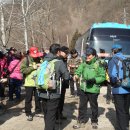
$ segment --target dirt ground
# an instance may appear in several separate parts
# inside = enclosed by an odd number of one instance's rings
[[[25,113],[22,111],[24,107],[24,101],[23,99],[20,103],[12,102],[14,103],[6,102],[5,100],[6,105],[6,109],[4,113],[0,115],[0,130],[44,130],[44,123],[43,116],[42,114],[36,115],[34,115],[33,121],[29,122],[26,118]],[[99,115],[98,130],[114,130],[115,124],[115,112],[113,103],[107,104],[106,103],[105,94],[106,96],[106,87],[102,87],[101,90],[101,92],[98,99],[99,105]],[[74,98],[70,97],[70,95],[69,90],[67,90],[65,102],[64,111],[64,115],[68,116],[67,117],[67,120],[62,121],[62,123],[63,124],[59,125],[56,124],[56,130],[73,130],[73,126],[77,121],[76,122],[78,111],[78,98]],[[91,114],[91,110],[92,109],[88,108],[87,115],[89,118],[88,122],[86,123],[86,127],[84,128],[80,128],[80,130],[91,130],[91,124],[90,120]],[[34,112],[34,107],[32,108]],[[34,105],[34,101],[33,104]]]

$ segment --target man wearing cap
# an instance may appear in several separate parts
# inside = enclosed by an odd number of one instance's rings
[[[25,111],[27,118],[28,121],[32,121],[33,119],[32,113],[31,111],[32,103],[31,105],[33,93],[35,94],[35,113],[40,112],[40,103],[36,90],[35,80],[36,76],[36,71],[40,64],[40,58],[38,58],[42,56],[42,53],[38,51],[38,48],[36,47],[32,47],[29,49],[29,53],[22,61],[21,66],[20,68],[22,73],[24,74],[25,78],[25,82],[24,84],[26,93],[25,100]]]
[[[129,130],[129,115],[130,99],[130,88],[126,88],[122,87],[120,83],[124,78],[124,73],[123,75],[124,71],[123,62],[120,62],[126,59],[124,55],[122,53],[122,46],[119,44],[114,44],[112,47],[112,51],[113,55],[112,59],[108,62],[108,69],[110,80],[110,82],[112,86],[112,92],[115,106],[116,112],[117,128],[117,130]]]
[[[100,85],[104,80],[105,82],[105,70],[102,66],[98,61],[97,57],[96,50],[90,47],[86,49],[86,61],[80,64],[76,71],[75,72],[74,77],[74,81],[75,81],[81,77],[82,75],[82,79],[80,87],[79,97],[80,99],[79,104],[79,108],[78,123],[72,127],[75,129],[79,129],[77,128],[85,127],[85,123],[86,123],[88,119],[86,118],[87,106],[88,101],[89,101],[92,112],[91,122],[93,130],[98,128],[98,101],[97,103],[98,96],[100,92]]]

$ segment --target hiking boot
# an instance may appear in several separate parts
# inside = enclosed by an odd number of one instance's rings
[[[36,109],[35,112],[35,114],[41,114],[42,113],[40,109]]]
[[[91,124],[93,129],[98,129],[98,124],[97,123],[93,123]]]
[[[33,119],[32,115],[28,115],[27,118],[28,121],[32,121]]]
[[[85,128],[85,123],[82,123],[78,122],[77,124],[73,125],[73,129]]]

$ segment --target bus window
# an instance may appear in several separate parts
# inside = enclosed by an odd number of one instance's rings
[[[94,47],[97,51],[99,53],[100,53],[100,49],[106,50],[104,51],[107,53],[111,53],[111,48],[113,44],[117,43],[122,45],[123,47],[123,53],[126,55],[130,55],[130,50],[129,52],[130,44],[130,29],[122,29],[106,28],[94,28],[96,29],[92,29],[90,37],[90,46]]]

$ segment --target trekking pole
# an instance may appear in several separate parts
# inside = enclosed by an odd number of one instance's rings
[[[61,116],[60,118],[61,115],[59,107],[58,109],[58,118],[59,122],[58,127],[59,125],[59,130],[61,130],[61,123],[60,125],[61,121]],[[61,94],[62,84],[62,78],[60,76],[60,83],[59,90],[59,94]]]
[[[60,77],[60,89],[59,94],[61,94],[62,84],[62,79]]]
[[[75,96],[77,96],[77,84],[75,80],[74,83],[74,90],[75,94],[74,92]],[[76,119],[78,123],[78,115],[76,115]],[[79,96],[77,100],[78,100],[77,102],[79,106],[79,98]],[[79,107],[77,105],[77,111]]]

